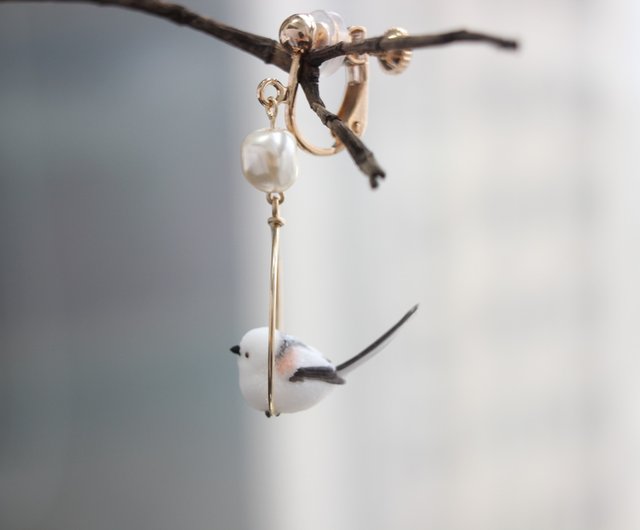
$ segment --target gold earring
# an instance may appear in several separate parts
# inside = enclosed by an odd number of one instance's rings
[[[340,16],[335,13],[318,11],[308,14],[299,14],[288,17],[280,27],[280,42],[293,52],[287,92],[287,110],[285,116],[286,127],[295,137],[300,148],[315,155],[329,156],[340,152],[345,146],[336,138],[333,146],[321,147],[314,145],[303,136],[296,122],[295,107],[298,84],[298,75],[302,54],[314,48],[334,44],[347,39],[353,42],[359,42],[365,39],[366,29],[361,26],[352,26],[346,29]],[[358,137],[364,133],[367,122],[368,106],[368,55],[351,55],[342,59],[346,67],[347,83],[342,103],[337,115]],[[327,19],[334,24],[326,23]]]
[[[315,11],[310,14],[292,15],[280,27],[280,42],[292,51],[292,61],[287,89],[275,78],[264,79],[257,87],[257,97],[269,120],[269,127],[252,132],[243,141],[241,152],[242,171],[247,180],[258,190],[265,193],[272,210],[268,222],[271,229],[271,250],[269,304],[267,388],[267,416],[278,415],[274,393],[275,343],[280,321],[281,306],[280,299],[280,230],[286,221],[280,216],[280,207],[285,198],[284,193],[296,181],[298,174],[296,155],[296,144],[312,154],[324,156],[335,154],[345,148],[337,138],[333,146],[326,148],[316,146],[307,141],[300,132],[295,120],[295,101],[298,85],[298,76],[302,54],[311,49],[331,45],[349,39],[353,42],[362,42],[366,35],[366,28],[358,26],[346,27],[338,13]],[[345,63],[347,75],[347,85],[338,116],[357,136],[362,136],[366,125],[368,106],[368,55],[353,54],[332,60],[334,66]],[[379,55],[381,63],[388,62],[387,70],[401,71],[409,60],[401,52],[389,51]],[[280,104],[286,104],[285,124],[287,130],[275,127]],[[275,89],[275,95],[267,96],[266,89]],[[401,34],[384,34],[388,38],[397,37]]]

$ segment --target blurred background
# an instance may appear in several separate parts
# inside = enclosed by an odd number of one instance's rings
[[[248,529],[630,530],[640,528],[640,387],[637,383],[640,248],[639,177],[640,3],[631,0],[553,1],[400,1],[377,6],[361,0],[333,6],[306,2],[186,2],[186,6],[244,30],[275,38],[282,19],[293,13],[332,8],[376,36],[395,24],[419,34],[467,27],[522,40],[521,52],[509,53],[476,43],[418,50],[407,72],[390,78],[372,63],[369,125],[365,140],[389,175],[374,193],[346,154],[326,159],[300,154],[301,177],[283,205],[284,328],[340,362],[361,349],[418,301],[421,309],[390,347],[313,410],[272,420],[246,406],[238,390],[236,362],[228,350],[250,328],[266,324],[269,247],[268,204],[240,175],[239,146],[245,135],[268,124],[254,93],[260,79],[287,74],[202,34],[142,14],[87,5],[0,4],[0,526],[3,530]],[[336,109],[344,80],[341,72],[321,83],[328,104]],[[302,126],[320,143],[327,142],[327,132],[311,117]]]

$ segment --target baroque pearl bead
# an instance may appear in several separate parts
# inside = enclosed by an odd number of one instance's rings
[[[241,152],[241,162],[243,174],[252,185],[259,190],[268,193],[285,191],[297,180],[298,168],[296,157],[296,141],[294,136],[286,130],[266,128],[257,130],[249,134],[242,143]]]

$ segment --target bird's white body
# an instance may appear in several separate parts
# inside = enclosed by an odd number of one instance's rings
[[[392,328],[362,352],[340,365],[336,366],[317,350],[290,336],[277,331],[274,350],[273,399],[277,413],[291,413],[301,411],[311,407],[328,395],[338,385],[344,384],[343,376],[382,349],[396,332],[417,310],[416,305]],[[268,385],[268,327],[254,328],[244,335],[239,346],[235,346],[230,350],[238,355],[239,385],[243,396],[251,407],[261,411],[268,411],[267,389]]]
[[[314,405],[331,392],[335,385],[320,381],[312,380],[301,382],[288,381],[300,367],[325,366],[335,369],[334,365],[323,357],[321,353],[277,331],[275,347],[275,364],[273,376],[273,391],[274,401],[278,412],[289,413],[304,410]],[[239,385],[244,398],[252,408],[263,411],[268,410],[267,395],[268,327],[254,329],[245,334],[240,344],[241,354],[238,359]]]

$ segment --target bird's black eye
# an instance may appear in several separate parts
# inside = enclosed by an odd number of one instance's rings
[[[249,352],[246,352],[245,355],[246,358],[249,358],[250,354],[249,356]]]

